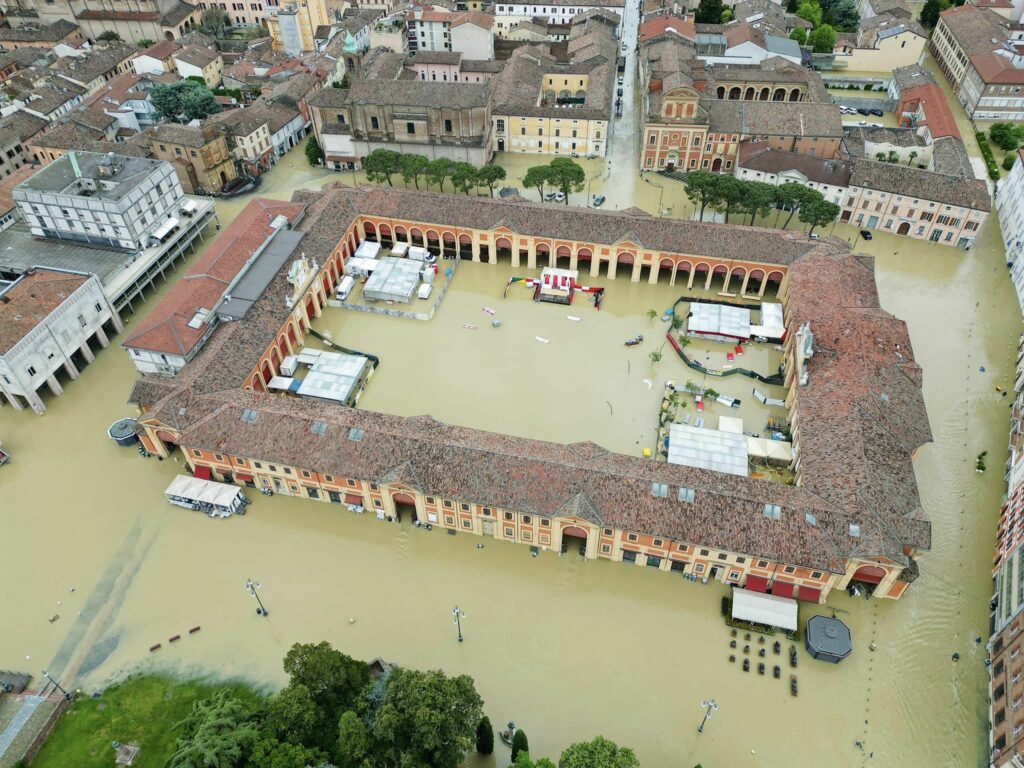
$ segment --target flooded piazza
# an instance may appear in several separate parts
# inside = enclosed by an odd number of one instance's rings
[[[1002,492],[1010,402],[995,387],[1011,388],[1021,317],[1007,275],[995,217],[970,253],[878,233],[856,249],[874,255],[881,305],[908,323],[935,441],[920,450],[915,466],[924,507],[933,522],[933,549],[920,558],[921,575],[899,602],[832,596],[827,607],[801,606],[801,620],[834,610],[853,629],[854,655],[836,667],[799,655],[800,697],[791,698],[786,680],[746,673],[729,661],[729,632],[718,612],[724,585],[690,583],[672,573],[545,551],[534,559],[528,547],[380,522],[333,505],[253,493],[249,515],[217,521],[168,505],[162,492],[183,464],[142,458],[105,437],[107,425],[134,410],[125,402],[136,373],[126,353],[113,344],[58,398],[48,397],[46,416],[0,407],[0,435],[13,460],[0,470],[0,536],[5,556],[0,608],[9,629],[0,634],[0,669],[50,672],[86,691],[100,689],[138,669],[244,679],[274,687],[286,681],[280,660],[292,642],[328,640],[347,654],[472,675],[493,723],[515,722],[528,732],[534,756],[556,756],[567,744],[599,733],[635,749],[643,765],[981,766],[987,754],[985,648],[973,638],[987,635],[992,545]],[[655,366],[647,355],[662,344],[665,325],[645,313],[670,307],[683,288],[595,279],[608,288],[605,307],[536,305],[516,285],[501,299],[507,277],[530,270],[462,264],[434,320],[421,322],[330,309],[318,323],[341,343],[381,355],[381,369],[370,381],[360,407],[404,414],[428,413],[442,420],[562,442],[589,440],[632,455],[654,438],[661,382],[695,378],[668,349]],[[287,199],[294,190],[353,177],[308,169],[299,149],[267,176],[258,194]],[[689,215],[681,185],[661,178],[634,184],[638,207]],[[247,577],[259,581],[270,616],[262,620],[244,587]],[[465,643],[457,643],[450,612],[455,603],[465,612]],[[700,736],[701,700],[711,697],[720,707]],[[221,222],[228,223],[247,201],[218,203]],[[640,332],[647,338],[639,349],[624,350],[623,340]],[[990,471],[975,473],[974,458],[987,449]],[[196,625],[203,629],[171,646],[166,639]],[[483,306],[493,307],[504,325],[494,330]],[[508,753],[501,748],[486,764],[507,765]],[[833,234],[852,239],[857,232],[837,224]]]

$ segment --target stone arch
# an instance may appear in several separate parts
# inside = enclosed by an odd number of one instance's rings
[[[755,96],[755,90],[751,85],[746,90],[744,96],[744,100],[754,100]]]
[[[368,240],[376,241],[377,237],[377,230],[375,226],[372,222],[368,221],[364,223],[365,238]]]
[[[867,565],[859,567],[850,579],[852,580],[875,584],[879,583],[885,578],[887,574],[886,570],[880,567]]]
[[[592,253],[590,249],[586,248],[580,248],[577,252],[577,262],[590,262],[592,259]]]
[[[741,90],[739,86],[735,86],[730,89],[729,94],[729,100],[739,100],[741,97]]]
[[[719,86],[717,89],[717,96],[719,100],[724,100],[726,95],[726,90],[724,86]]]
[[[442,252],[446,254],[450,252],[453,256],[457,253],[456,237],[454,233],[446,231],[442,233]]]
[[[789,97],[789,101],[796,102],[800,100],[800,91],[797,87],[791,90]]]
[[[467,234],[460,234],[458,237],[458,244],[457,248],[460,258],[472,259],[472,237]]]
[[[499,237],[495,242],[496,249],[504,249],[511,250],[512,246],[511,242],[508,238],[504,237]]]
[[[786,93],[785,89],[780,87],[775,89],[773,96],[773,101],[785,101]]]
[[[396,241],[400,239],[403,241],[408,241],[408,233],[405,227],[401,226],[395,226],[394,233]]]
[[[773,271],[767,275],[766,282],[780,284],[784,276],[784,273],[780,271]]]
[[[616,257],[616,264],[629,264],[634,264],[635,254],[628,251],[624,251],[618,253]]]
[[[273,375],[273,372],[270,365],[270,361],[264,361],[262,365],[261,370],[262,376],[264,381],[269,382]]]
[[[574,97],[577,99],[585,99],[586,95],[586,91],[582,89],[575,91]]]
[[[410,241],[415,245],[422,247],[425,245],[423,231],[416,227],[413,227],[410,231]]]
[[[770,88],[766,86],[761,89],[759,96],[759,100],[766,101],[770,100]]]

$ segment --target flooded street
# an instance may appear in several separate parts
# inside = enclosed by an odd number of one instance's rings
[[[162,493],[182,464],[143,458],[106,438],[105,427],[133,410],[125,403],[135,372],[125,352],[112,344],[41,416],[0,407],[0,435],[14,459],[0,471],[0,534],[5,556],[0,607],[10,629],[0,634],[0,669],[49,672],[86,690],[101,688],[139,668],[243,678],[274,687],[286,681],[280,660],[292,642],[328,640],[349,654],[472,675],[495,724],[512,719],[529,733],[532,754],[555,756],[569,743],[599,733],[634,748],[644,765],[788,766],[981,766],[987,753],[984,649],[973,638],[986,635],[992,545],[1002,488],[1009,404],[994,388],[1012,386],[1019,319],[994,218],[973,251],[965,252],[880,234],[857,248],[874,255],[882,305],[909,323],[935,440],[919,452],[916,468],[924,505],[933,522],[933,551],[921,557],[921,576],[899,603],[834,596],[829,603],[853,629],[854,656],[834,668],[800,653],[800,697],[790,697],[786,681],[744,673],[728,660],[729,631],[719,616],[720,585],[701,586],[660,571],[545,552],[533,559],[527,547],[404,527],[308,500],[254,495],[249,515],[218,521],[168,505]],[[631,453],[653,434],[659,382],[688,375],[668,352],[652,373],[648,355],[665,326],[643,313],[670,306],[684,288],[609,281],[606,307],[534,305],[518,286],[499,298],[512,268],[463,264],[434,321],[423,323],[330,310],[321,321],[339,340],[383,357],[360,406],[402,413],[429,413],[441,419],[561,441],[589,439]],[[267,176],[259,194],[281,198],[328,181],[351,182],[351,175],[309,169],[299,149]],[[679,183],[658,178],[673,215],[689,215]],[[636,179],[636,204],[655,213],[660,190]],[[271,616],[260,619],[243,584],[256,579]],[[720,708],[699,737],[700,700],[714,696]],[[457,603],[465,612],[465,643],[457,643],[450,610]],[[229,222],[246,201],[218,204],[221,222]],[[649,338],[627,354],[621,343],[636,332]],[[989,472],[975,474],[974,457],[989,450]],[[492,330],[482,306],[493,306],[504,327]],[[167,639],[196,625],[202,630],[172,645]],[[852,239],[856,232],[839,224],[833,234]],[[508,753],[501,747],[492,764],[507,765]]]

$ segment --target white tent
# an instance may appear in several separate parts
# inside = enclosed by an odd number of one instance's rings
[[[771,340],[781,340],[785,338],[786,332],[784,321],[782,304],[764,303],[761,306],[761,316],[759,324],[752,324],[749,329],[751,336],[765,338]]]
[[[789,631],[796,631],[798,624],[798,605],[796,600],[761,593],[734,587],[732,597],[732,618],[780,628]]]
[[[686,331],[688,335],[709,338],[722,341],[746,341],[751,336],[750,310],[743,307],[695,302],[689,305],[689,315],[686,321]]]
[[[748,464],[746,438],[743,434],[738,434],[681,424],[673,424],[670,428],[667,460],[669,463],[705,469],[742,476],[748,476]]]
[[[194,502],[209,504],[220,509],[236,511],[240,505],[244,495],[239,487],[229,484],[211,481],[186,475],[178,475],[167,488],[165,492],[171,502],[176,504],[178,499]]]
[[[358,247],[354,255],[355,258],[359,258],[376,259],[381,249],[381,247],[379,243],[371,241],[364,241]]]
[[[718,431],[743,435],[743,422],[742,418],[724,416],[719,417]]]

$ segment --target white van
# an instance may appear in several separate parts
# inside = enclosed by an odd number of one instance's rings
[[[354,278],[349,275],[345,275],[342,279],[337,288],[336,294],[338,301],[346,301],[354,285]]]

